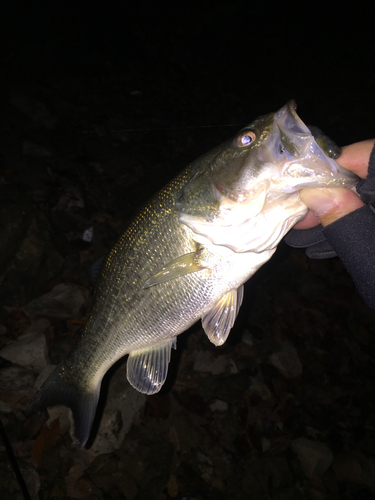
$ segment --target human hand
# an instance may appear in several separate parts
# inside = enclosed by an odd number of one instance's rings
[[[309,210],[305,218],[294,226],[295,229],[305,229],[313,227],[321,223],[324,227],[342,217],[357,209],[365,205],[355,192],[345,188],[307,188],[300,191],[300,198],[305,203]],[[356,173],[361,178],[366,178],[370,154],[374,146],[375,139],[372,139],[352,144],[342,148],[342,152],[337,161],[341,166]]]

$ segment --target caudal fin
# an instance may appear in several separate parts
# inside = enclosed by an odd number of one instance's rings
[[[32,400],[29,411],[37,411],[44,408],[56,405],[63,405],[70,408],[72,412],[74,421],[74,433],[75,443],[81,447],[85,445],[89,437],[96,410],[99,394],[99,385],[93,393],[85,390],[66,377],[64,371],[64,362],[61,362],[43,384]]]

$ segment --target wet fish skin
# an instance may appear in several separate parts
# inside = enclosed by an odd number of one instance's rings
[[[103,376],[118,359],[128,353],[127,376],[132,386],[148,395],[160,390],[166,378],[171,350],[175,345],[177,336],[201,318],[206,335],[216,345],[222,345],[230,332],[242,301],[244,283],[272,256],[281,238],[308,211],[298,197],[298,190],[308,186],[337,185],[354,186],[357,178],[343,169],[325,155],[295,111],[295,105],[292,101],[275,113],[260,117],[229,141],[196,160],[144,205],[110,252],[103,265],[96,289],[93,310],[77,348],[55,369],[36,395],[32,406],[33,410],[62,403],[72,409],[74,421],[74,439],[81,447],[87,442],[95,413]]]

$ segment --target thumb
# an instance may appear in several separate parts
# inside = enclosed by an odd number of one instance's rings
[[[308,188],[300,190],[300,197],[303,202],[315,215],[323,226],[327,226],[338,219],[363,206],[364,204],[356,193],[348,189],[340,187],[341,188]]]

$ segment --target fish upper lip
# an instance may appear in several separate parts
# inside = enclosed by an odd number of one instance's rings
[[[280,128],[286,131],[290,134],[304,134],[311,135],[310,131],[303,121],[301,119],[296,112],[297,105],[294,99],[292,99],[285,105],[275,114],[274,123]]]
[[[297,105],[295,100],[294,99],[290,99],[285,105],[276,112],[276,116],[277,118],[281,118],[285,113],[289,111],[294,117],[296,114]]]
[[[289,108],[293,108],[293,110],[296,110],[297,108],[297,104],[295,100],[294,99],[290,99],[287,103],[287,106],[289,106]]]

